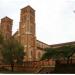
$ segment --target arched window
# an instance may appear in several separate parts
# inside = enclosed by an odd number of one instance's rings
[[[38,58],[41,58],[41,52],[38,52]]]

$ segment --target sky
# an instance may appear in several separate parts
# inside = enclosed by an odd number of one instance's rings
[[[69,42],[75,41],[75,0],[0,0],[0,19],[6,16],[11,17],[9,18],[13,19],[13,30],[12,28],[13,34],[19,29],[20,15],[20,9],[23,9],[21,8],[28,6],[26,5],[30,5],[34,10],[35,8],[35,15],[36,15],[35,17],[36,21],[35,19],[36,27],[36,35],[37,39],[48,44],[55,44]]]

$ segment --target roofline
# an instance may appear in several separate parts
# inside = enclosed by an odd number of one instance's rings
[[[35,41],[38,41],[46,45],[51,46],[41,41],[37,40]]]
[[[18,32],[17,30],[12,36],[15,36]]]
[[[36,11],[29,5],[26,6],[20,9],[21,10],[25,9],[25,8],[29,7],[33,10]]]
[[[75,44],[75,41],[71,41],[73,42],[68,42],[56,44],[50,45],[51,46],[59,46],[66,45]]]
[[[1,20],[7,18],[12,21],[14,20],[12,19],[7,16],[6,16],[2,18],[1,19]]]

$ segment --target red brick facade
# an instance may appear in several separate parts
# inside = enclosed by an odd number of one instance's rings
[[[13,35],[15,39],[17,39],[20,43],[21,41],[21,43],[24,47],[24,51],[26,54],[24,58],[24,61],[36,61],[40,60],[40,59],[45,51],[44,52],[44,48],[48,47],[50,46],[36,39],[36,34],[35,30],[36,32],[35,25],[36,27],[35,22],[35,11],[32,7],[28,6],[26,7],[25,7],[21,9],[20,18],[19,26],[19,30]],[[13,20],[6,16],[7,17],[2,18],[1,21],[0,25],[0,29],[5,39],[9,39],[12,35],[12,28]]]
[[[36,59],[35,56],[36,45],[35,47],[36,43],[35,30],[35,10],[34,10],[29,6],[26,7],[22,9],[21,8],[20,20],[19,31],[20,37],[19,38],[21,39],[19,39],[23,46],[24,46],[26,54],[25,58],[25,62],[27,60],[28,61],[32,61],[33,59],[33,61]]]
[[[1,19],[1,23],[0,28],[1,26],[1,31],[4,37],[4,39],[9,39],[12,35],[12,26],[13,22],[12,24],[13,20],[7,17],[7,16]]]
[[[36,34],[35,30],[36,32],[35,25],[36,27],[35,20],[35,11],[32,7],[28,6],[26,7],[25,7],[21,9],[20,18],[19,26],[19,30],[13,35],[15,39],[17,39],[20,43],[21,41],[21,43],[24,47],[24,51],[26,54],[24,58],[24,61],[36,61],[40,60],[40,59],[44,53],[45,53],[44,48],[50,47],[55,48],[62,47],[60,46],[66,45],[75,44],[75,42],[63,43],[63,44],[49,45],[42,42],[36,39]],[[9,39],[12,35],[12,28],[13,20],[6,16],[7,17],[2,18],[1,21],[0,25],[0,29],[5,39]]]

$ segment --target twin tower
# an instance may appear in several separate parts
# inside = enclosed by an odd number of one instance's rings
[[[35,29],[35,10],[29,6],[26,7],[21,9],[20,17],[19,30],[17,34],[17,35],[14,36],[13,34],[13,36],[17,39],[18,39],[18,42],[19,40],[24,47],[24,52],[26,53],[25,57],[24,57],[26,61],[32,61],[33,59],[33,62],[36,58],[36,51],[35,53],[36,49],[36,44]],[[7,17],[5,17],[1,19],[1,21],[0,28],[3,35],[5,39],[10,39],[11,36],[12,38],[12,28],[13,20]]]

